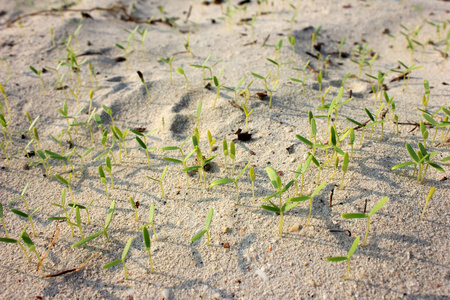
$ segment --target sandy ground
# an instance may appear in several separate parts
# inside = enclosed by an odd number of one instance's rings
[[[346,81],[344,99],[352,92],[354,99],[339,109],[337,128],[339,133],[352,125],[345,116],[363,122],[368,120],[364,107],[375,113],[374,97],[368,77],[357,78],[358,66],[345,57],[338,62],[339,41],[346,36],[343,51],[347,53],[365,41],[379,55],[372,67],[372,74],[398,68],[398,61],[424,67],[412,72],[408,88],[402,93],[402,82],[390,82],[397,74],[386,75],[387,94],[394,99],[400,123],[415,123],[421,120],[423,80],[428,80],[432,88],[428,110],[433,112],[443,105],[449,105],[449,63],[443,69],[443,57],[433,48],[446,49],[440,42],[447,34],[441,23],[449,18],[448,4],[443,1],[291,1],[299,9],[290,34],[296,38],[294,62],[281,66],[271,110],[267,98],[261,101],[255,94],[264,90],[262,80],[252,77],[251,71],[265,76],[271,69],[270,87],[277,69],[266,58],[274,59],[274,47],[261,47],[268,34],[267,46],[284,39],[278,63],[292,62],[292,49],[287,39],[294,10],[287,1],[276,1],[273,6],[263,4],[254,24],[256,44],[251,44],[252,30],[239,21],[258,13],[257,1],[251,1],[246,10],[234,11],[231,22],[223,20],[228,4],[203,6],[200,1],[142,1],[124,2],[125,12],[137,19],[162,18],[157,6],[164,5],[164,17],[176,17],[177,29],[161,23],[138,25],[149,30],[145,43],[145,59],[140,42],[130,43],[127,63],[115,61],[124,53],[113,44],[126,45],[128,34],[138,24],[128,20],[124,12],[89,11],[90,18],[82,18],[80,12],[49,13],[26,17],[8,27],[7,22],[20,15],[60,6],[52,2],[2,1],[1,5],[1,53],[0,81],[4,85],[11,108],[10,132],[26,130],[29,126],[25,113],[36,119],[41,148],[60,153],[60,147],[50,138],[68,127],[58,110],[67,102],[70,117],[79,110],[75,98],[56,89],[56,75],[51,69],[41,75],[47,92],[44,97],[39,79],[29,68],[57,67],[58,59],[68,56],[62,41],[83,25],[71,44],[80,61],[88,59],[80,69],[81,87],[77,82],[75,74],[62,65],[60,72],[65,74],[63,83],[79,94],[80,106],[87,106],[76,120],[85,123],[90,90],[94,89],[93,104],[107,129],[112,122],[101,106],[110,106],[116,126],[123,130],[141,127],[153,131],[148,138],[149,147],[179,146],[198,124],[189,116],[195,115],[198,103],[202,101],[200,149],[208,157],[207,129],[217,139],[214,160],[207,174],[208,184],[219,178],[231,177],[230,159],[225,170],[221,143],[223,139],[236,142],[236,167],[237,173],[250,161],[256,172],[254,202],[248,171],[239,179],[240,203],[235,206],[235,187],[231,184],[205,189],[195,173],[190,178],[190,188],[186,189],[186,178],[179,165],[161,160],[165,156],[179,158],[179,152],[150,151],[150,171],[144,153],[130,131],[126,139],[128,155],[122,154],[122,163],[113,166],[114,190],[107,173],[108,200],[98,174],[98,166],[105,165],[104,159],[92,160],[103,151],[100,128],[91,120],[95,142],[91,143],[87,127],[72,130],[73,143],[78,154],[95,147],[85,159],[81,174],[79,157],[71,157],[76,172],[72,182],[73,195],[79,204],[86,205],[95,198],[90,210],[90,225],[82,211],[83,232],[86,237],[100,230],[112,200],[118,202],[109,231],[110,242],[101,236],[82,247],[72,248],[72,244],[81,239],[77,228],[73,237],[67,224],[46,220],[61,213],[51,202],[59,202],[63,184],[47,177],[41,164],[25,170],[27,159],[23,154],[11,158],[11,170],[1,153],[0,200],[4,207],[4,221],[11,237],[18,238],[27,221],[9,211],[13,208],[30,213],[36,208],[41,208],[33,217],[37,233],[34,238],[29,225],[27,230],[41,255],[46,251],[58,227],[61,233],[44,261],[45,275],[77,267],[95,254],[82,270],[47,279],[36,269],[37,257],[31,253],[29,264],[18,245],[2,243],[0,247],[0,298],[5,299],[64,298],[151,299],[268,299],[323,299],[440,299],[450,295],[449,214],[449,165],[439,161],[450,154],[449,142],[440,145],[441,129],[433,146],[429,147],[435,128],[429,128],[428,152],[439,152],[433,159],[442,165],[445,174],[430,168],[423,183],[418,184],[412,174],[412,167],[391,171],[391,166],[408,160],[405,143],[416,146],[423,138],[415,125],[401,125],[399,137],[392,121],[385,122],[382,142],[379,125],[371,138],[369,128],[360,147],[361,130],[356,130],[356,142],[345,180],[345,189],[340,191],[341,169],[332,179],[333,165],[322,169],[321,182],[328,182],[314,200],[310,227],[306,225],[309,205],[305,201],[284,215],[284,237],[278,235],[279,215],[261,209],[262,199],[275,192],[264,169],[270,165],[280,172],[284,184],[293,178],[292,170],[305,160],[309,148],[294,137],[296,133],[309,138],[308,111],[320,117],[317,75],[308,68],[305,96],[300,85],[289,80],[299,74],[290,67],[302,68],[308,60],[315,71],[323,66],[305,52],[311,52],[311,35],[319,25],[322,61],[329,53],[331,62],[322,84],[322,92],[332,87],[324,102],[331,103],[347,73],[355,74]],[[224,65],[220,83],[232,87],[245,75],[244,87],[253,80],[251,87],[249,132],[253,134],[251,141],[237,141],[234,132],[245,127],[245,114],[233,104],[235,94],[222,88],[214,111],[215,88],[205,89],[202,70],[193,68],[189,64],[201,64],[210,55],[208,66],[220,61],[212,70],[216,76]],[[356,236],[365,236],[366,220],[342,220],[341,213],[362,212],[366,201],[368,211],[386,195],[389,201],[371,220],[368,247],[358,247],[351,260],[350,278],[345,282],[346,262],[329,263],[325,257],[346,255]],[[156,207],[155,222],[158,240],[152,239],[154,274],[150,274],[150,264],[139,227],[146,224],[151,203]],[[424,52],[417,45],[412,60],[400,24],[410,29],[424,25],[416,39],[425,45]],[[188,240],[203,227],[209,207],[214,209],[210,247],[204,238],[192,243]],[[119,258],[128,238],[134,238],[126,263],[129,279],[125,281],[122,265],[102,270],[102,265]],[[7,150],[9,155],[25,147],[30,140],[29,134],[15,133]],[[174,72],[171,86],[169,67],[157,58],[175,55],[172,67],[184,69],[189,81],[189,92],[185,87],[185,78]],[[318,169],[314,167],[306,172],[304,194],[308,195],[315,189]],[[69,9],[85,9],[114,6],[114,1],[82,1]],[[170,166],[163,183],[167,196],[162,200],[159,184],[146,177],[160,177],[165,166]],[[327,142],[326,119],[317,117],[318,141]],[[423,221],[418,221],[428,192],[433,185],[437,189],[429,204]],[[6,204],[19,195],[28,182],[29,186],[25,196],[31,209],[27,212],[22,199],[10,205]],[[51,160],[52,172],[67,178],[69,173],[60,162]],[[137,69],[143,73],[151,94],[151,105],[137,74]],[[88,67],[89,61],[97,71],[98,88],[92,85]],[[135,221],[129,198],[139,201],[139,221]],[[183,52],[188,30],[193,57]],[[441,24],[440,35],[425,20]],[[325,150],[316,150],[320,163],[325,161]],[[296,193],[293,187],[283,195],[283,201]],[[183,148],[187,154],[194,148],[190,140]],[[347,138],[340,147],[350,152]],[[50,27],[58,46],[52,47]],[[63,142],[63,152],[70,151],[68,143]],[[112,153],[118,159],[117,141]],[[396,40],[384,34],[387,28]],[[185,23],[190,5],[193,10]],[[239,106],[245,98],[238,96]],[[441,111],[435,119],[445,117]],[[426,44],[431,38],[436,45]],[[107,144],[112,144],[110,131]]]

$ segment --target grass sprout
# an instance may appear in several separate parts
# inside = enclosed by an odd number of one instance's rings
[[[210,208],[207,215],[206,220],[205,229],[196,234],[195,236],[190,239],[190,242],[193,242],[197,240],[201,237],[206,233],[207,235],[207,243],[208,247],[210,243],[210,238],[209,229],[211,224],[214,211],[213,208]]]
[[[107,199],[111,199],[109,197],[106,181],[106,179],[103,169],[103,167],[101,166],[98,167],[99,176],[101,180],[102,183],[104,184],[106,196],[107,196]]]
[[[360,239],[359,235],[358,237],[356,237],[346,257],[341,256],[333,257],[327,257],[326,260],[328,261],[337,262],[347,260],[347,266],[348,264],[347,270],[346,277],[345,275],[345,280],[347,280],[349,276],[350,268],[350,259],[356,250],[358,246]]]
[[[368,218],[367,219],[367,224],[365,236],[364,240],[362,245],[363,247],[367,245],[367,241],[370,225],[370,218],[380,209],[381,209],[388,199],[387,195],[377,203],[368,214],[364,213],[352,213],[342,214],[341,217],[345,219]]]
[[[180,67],[181,68],[177,68],[176,71],[179,74],[185,77],[186,83],[186,88],[187,92],[189,89],[188,79],[186,75],[184,70]]]
[[[210,185],[209,188],[211,188],[217,185],[220,185],[229,183],[233,182],[235,184],[236,190],[236,205],[239,204],[239,190],[237,182],[238,180],[244,173],[249,166],[250,164],[250,162],[247,163],[247,164],[237,176],[235,179],[228,178],[224,178],[213,181]]]
[[[36,236],[34,224],[31,217],[32,217],[32,215],[36,213],[42,207],[39,207],[35,209],[31,214],[27,214],[23,212],[16,209],[11,209],[10,211],[18,216],[25,218],[27,218],[30,222],[32,229],[34,237],[35,236]]]
[[[232,91],[234,91],[235,97],[235,104],[237,104],[237,92],[244,82],[246,78],[245,75],[237,84],[234,88],[232,87],[230,87],[222,86],[226,89]]]
[[[136,203],[132,197],[130,197],[130,203],[132,207],[135,212],[135,216],[136,215],[134,220],[137,221],[139,220],[139,216],[137,211],[137,207]]]
[[[4,223],[3,216],[4,218],[3,213],[3,206],[0,202],[0,221],[2,224],[4,228],[5,232],[7,238],[9,238],[9,236],[6,226],[6,224]]]
[[[307,222],[306,226],[310,225],[309,224],[312,212],[313,200],[316,195],[321,191],[326,184],[326,181],[325,181],[316,188],[311,195],[312,196],[304,196],[294,197],[290,198],[290,201],[294,202],[298,202],[302,201],[309,200],[310,204],[310,207]]]
[[[21,238],[24,243],[28,248],[29,253],[30,252],[33,252],[36,256],[39,262],[38,266],[41,266],[42,270],[44,270],[44,268],[40,257],[36,250],[36,247],[30,237],[26,231],[26,227],[25,227],[21,234]]]
[[[425,213],[425,211],[429,201],[433,196],[435,191],[435,187],[431,187],[428,194],[426,198],[426,201],[422,211],[422,213],[420,217],[421,222],[422,221]]]
[[[149,90],[147,85],[144,79],[143,75],[141,71],[137,71],[137,73],[140,79],[146,90],[149,102],[150,103],[151,103],[151,99]]]
[[[150,207],[149,214],[149,222],[147,223],[143,226],[138,229],[141,230],[142,230],[148,226],[151,225],[155,236],[155,240],[158,240],[154,224],[155,208],[154,203],[152,203]]]
[[[44,95],[46,95],[46,93],[43,81],[41,76],[42,70],[37,71],[33,66],[29,66],[30,70],[39,77],[41,85],[41,86],[43,90]]]
[[[163,58],[159,58],[159,60],[164,62],[165,63],[169,65],[170,77],[170,83],[172,86],[173,82],[173,79],[172,72],[173,74],[172,69],[173,71],[172,65],[172,61],[173,61],[175,57],[173,56],[168,59]]]
[[[165,197],[163,185],[163,181],[167,171],[168,167],[169,166],[166,166],[163,171],[160,177],[160,179],[156,179],[148,176],[145,176],[150,179],[160,183],[161,191],[162,192],[161,197],[163,200]]]
[[[123,264],[124,271],[125,275],[125,280],[129,279],[128,278],[127,267],[126,269],[125,259],[130,249],[131,245],[133,241],[133,238],[129,238],[126,244],[122,253],[121,259],[118,259],[106,264],[101,267],[104,269],[109,268],[117,265],[121,263]]]
[[[150,261],[150,273],[153,274],[153,262],[151,254],[151,242],[149,234],[147,227],[145,227],[142,229],[143,233],[143,238],[145,247],[148,252]]]
[[[15,198],[7,204],[10,205],[20,199],[22,199],[24,202],[27,210],[29,210],[28,204],[24,196],[29,185],[29,182],[28,182],[22,191],[20,196],[19,196]]]

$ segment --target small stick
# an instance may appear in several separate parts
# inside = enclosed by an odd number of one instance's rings
[[[349,235],[347,236],[351,236],[351,231],[346,229],[342,230],[328,230],[331,232],[345,232]]]
[[[186,24],[187,23],[189,18],[191,14],[192,9],[192,5],[190,5],[189,10],[187,14],[186,19],[184,22]]]
[[[334,184],[331,191],[329,201],[329,207],[332,207],[332,201],[334,193],[334,190],[337,185],[335,184]]]
[[[75,268],[65,270],[57,273],[44,275],[47,278],[56,277],[70,273],[79,271],[86,266],[89,261],[95,256],[99,254],[97,251],[96,253],[92,254],[86,261],[79,266]]]
[[[367,199],[365,199],[365,203],[363,213],[365,214],[366,213],[367,203]]]
[[[265,39],[262,45],[262,47],[264,47],[270,36],[270,33]]]

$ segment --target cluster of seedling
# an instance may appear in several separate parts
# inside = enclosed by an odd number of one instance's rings
[[[127,155],[127,136],[131,131],[137,144],[145,152],[148,170],[151,166],[149,151],[179,151],[181,158],[163,157],[164,161],[182,165],[181,172],[185,173],[189,189],[189,172],[196,172],[205,189],[234,182],[236,190],[236,204],[239,204],[239,193],[238,180],[248,173],[252,186],[252,196],[255,201],[255,188],[256,172],[249,161],[236,177],[235,168],[237,155],[234,141],[223,139],[222,146],[224,169],[228,173],[227,158],[231,159],[231,176],[215,180],[208,184],[206,167],[219,155],[213,155],[213,147],[216,141],[208,129],[209,156],[205,157],[200,146],[202,101],[198,104],[196,114],[190,117],[196,120],[196,127],[180,146],[149,147],[147,139],[153,131],[119,128],[114,121],[112,108],[102,105],[103,112],[111,118],[112,125],[105,129],[97,107],[93,107],[94,91],[98,86],[94,66],[89,62],[89,71],[92,87],[89,93],[88,119],[84,122],[78,121],[86,111],[86,107],[79,104],[79,93],[82,82],[79,71],[86,61],[77,61],[78,35],[82,27],[80,23],[72,36],[62,42],[67,57],[59,59],[57,67],[49,69],[55,72],[57,77],[56,86],[64,91],[65,101],[59,112],[67,126],[56,136],[50,136],[59,146],[60,154],[41,147],[41,139],[36,126],[39,116],[32,121],[30,114],[26,114],[30,126],[25,130],[17,133],[27,132],[31,139],[25,148],[8,156],[8,143],[13,144],[9,127],[13,119],[4,85],[0,84],[0,92],[4,97],[6,108],[0,103],[0,123],[5,140],[1,144],[10,169],[9,158],[25,152],[28,157],[30,167],[41,164],[50,180],[55,177],[63,186],[60,203],[50,203],[59,209],[58,216],[48,217],[50,221],[65,222],[75,237],[74,226],[82,238],[71,247],[79,247],[102,235],[110,242],[108,232],[116,207],[116,199],[112,200],[101,231],[84,238],[82,212],[86,212],[86,224],[90,224],[89,209],[95,198],[85,205],[79,204],[73,194],[71,182],[77,175],[71,159],[74,153],[80,160],[79,174],[83,175],[83,161],[100,144],[104,150],[92,160],[105,159],[105,163],[98,166],[98,175],[104,187],[106,196],[109,200],[108,183],[110,179],[110,190],[115,188],[113,176],[113,165],[121,164]],[[391,69],[386,73],[378,72],[376,76],[372,75],[372,67],[378,56],[367,43],[353,48],[351,61],[358,65],[360,79],[363,68],[369,67],[368,77],[376,82],[372,89],[375,98],[373,114],[368,108],[363,108],[370,121],[366,122],[345,118],[357,128],[349,126],[342,130],[337,125],[340,109],[354,98],[344,98],[344,85],[350,74],[346,75],[336,96],[328,103],[327,96],[331,87],[322,92],[322,84],[327,75],[329,57],[318,56],[319,64],[323,58],[322,65],[316,76],[319,88],[317,109],[321,111],[321,115],[314,115],[312,111],[307,114],[310,131],[309,139],[297,133],[296,138],[311,149],[305,160],[300,162],[296,170],[292,170],[293,178],[284,185],[278,172],[273,167],[267,167],[266,172],[275,192],[263,199],[262,209],[280,215],[278,234],[282,237],[285,214],[298,206],[300,202],[309,200],[309,212],[305,226],[310,224],[314,198],[332,181],[340,166],[342,173],[340,188],[345,188],[345,176],[351,166],[356,130],[361,129],[360,145],[362,146],[366,127],[371,129],[371,138],[380,124],[380,140],[383,140],[384,123],[388,120],[387,113],[390,112],[390,119],[396,121],[398,134],[398,117],[395,113],[395,103],[382,88],[389,71],[398,73],[403,78],[402,91],[407,89],[411,72],[422,67],[414,64],[409,66],[398,60],[403,69]],[[428,81],[424,81],[425,90],[422,102],[420,128],[424,143],[419,143],[417,152],[408,143],[405,148],[413,160],[393,166],[391,170],[414,165],[413,176],[417,176],[417,182],[423,182],[429,166],[443,173],[443,168],[432,159],[438,152],[428,153],[426,147],[429,133],[425,124],[435,127],[431,148],[438,134],[438,128],[442,128],[441,144],[445,142],[450,130],[450,107],[443,106],[434,112],[427,111],[431,93]],[[251,81],[245,86],[246,75],[233,87],[226,86],[220,80],[224,67],[215,76],[212,69],[223,60],[208,65],[210,54],[201,65],[193,64],[189,66],[203,71],[202,82],[208,81],[216,87],[214,110],[222,87],[234,93],[234,103],[238,105],[238,95],[244,96],[244,102],[240,103],[245,115],[245,130],[248,131],[249,117],[253,111],[249,105]],[[278,85],[281,66],[294,64],[296,39],[290,35],[287,39],[292,49],[292,61],[280,62],[283,39],[270,46],[274,48],[274,57],[266,59],[271,67],[266,76],[251,73],[254,78],[261,81],[270,98],[268,107],[272,107],[273,93]],[[114,45],[124,53],[127,70],[129,66],[129,56],[135,48],[135,40],[142,44],[142,58],[145,59],[145,41],[148,31],[146,27],[137,26],[128,33],[127,40]],[[0,219],[7,237],[0,238],[0,242],[17,243],[30,260],[22,241],[37,257],[43,271],[43,264],[34,244],[24,228],[18,240],[10,238],[4,221],[3,206],[0,203]],[[60,74],[60,70],[63,66],[68,68],[68,74],[76,73],[77,91],[69,90],[77,102],[77,111],[71,115],[63,79],[66,73]],[[155,206],[151,203],[148,222],[138,229],[142,232],[145,249],[149,254],[151,272],[153,272],[153,261],[151,253],[151,238],[147,227],[151,225],[156,241],[157,237],[154,224]],[[367,218],[366,232],[362,246],[367,245],[371,217],[387,202],[388,197],[384,197],[369,213],[353,213],[341,214],[344,219]],[[82,126],[88,128],[93,146],[82,152],[75,148],[74,138]],[[405,37],[412,56],[416,45],[424,50],[425,44],[417,41],[421,27],[412,30],[403,26],[406,32],[401,32]],[[102,268],[109,268],[122,263],[126,280],[128,276],[125,259],[133,243],[133,238],[129,238],[123,250],[121,258],[106,264]],[[210,231],[214,210],[210,208],[206,217],[205,227],[189,240],[193,242],[206,234],[208,246],[210,242]],[[301,68],[291,68],[299,74],[289,80],[302,84],[303,95],[305,95],[306,81],[311,77],[305,73],[309,66],[309,61]],[[360,238],[356,237],[347,256],[325,258],[330,261],[348,261],[346,280],[349,275],[351,257],[358,246]],[[317,179],[311,195],[304,195],[305,178],[317,166]],[[35,231],[32,216],[39,211],[39,206],[30,213],[11,208],[12,213],[29,221],[34,237]],[[159,183],[161,190],[161,199],[166,198],[163,182],[169,168],[167,164],[159,177],[146,177]],[[25,196],[29,183],[27,183],[19,196],[10,201],[8,206],[22,199],[28,212],[30,208]],[[239,8],[228,6],[224,18],[230,24]],[[52,167],[59,168],[61,163],[66,173],[66,163],[72,168],[66,178],[52,171]],[[29,65],[30,70],[39,78],[44,96],[46,92],[41,70]],[[311,53],[317,45],[321,29],[320,25],[311,36]],[[131,196],[129,201],[134,214],[134,221],[139,222],[138,203]],[[142,72],[136,71],[145,88],[149,104],[152,103],[149,88]],[[172,76],[174,57],[158,59],[169,66],[171,86],[173,82]],[[327,122],[321,140],[316,120],[324,117]],[[331,176],[321,182],[321,171],[327,167],[333,169]],[[101,133],[100,143],[90,126],[93,119]],[[65,153],[62,142],[66,135],[73,149]],[[189,87],[188,78],[184,69],[179,67],[174,70],[185,78],[187,91]],[[435,190],[434,186],[429,192],[420,219],[424,216],[427,205]],[[27,152],[31,145],[38,158],[33,163]],[[283,200],[283,195],[295,185],[295,195]],[[291,5],[295,12],[290,20],[290,34],[297,15],[297,7]],[[193,56],[188,34],[184,47],[189,54]],[[246,24],[251,27],[253,40],[256,15]],[[339,61],[346,41],[344,37],[339,44]],[[186,156],[184,148],[192,140],[192,149]],[[69,191],[71,202],[66,204],[66,187]],[[351,152],[344,151],[345,141],[351,148]],[[427,22],[437,28],[437,34],[440,39],[438,24]],[[449,34],[446,40],[446,53],[449,47]],[[437,113],[445,114],[444,118],[437,119]],[[160,7],[161,16],[165,21],[164,10]],[[52,31],[52,44],[56,46]],[[140,40],[135,39],[136,34],[140,35]],[[448,156],[442,162],[450,161]],[[272,199],[278,197],[278,202]],[[72,45],[72,38],[76,45]]]

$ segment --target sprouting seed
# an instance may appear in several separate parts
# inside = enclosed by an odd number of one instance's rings
[[[230,144],[230,148],[229,155],[232,160],[232,175],[234,175],[235,169],[235,145],[233,141],[231,141]]]
[[[148,169],[150,169],[150,165],[149,150],[156,150],[156,147],[148,147],[147,144],[147,136],[151,133],[155,131],[157,129],[152,130],[145,134],[142,133],[133,129],[130,129],[130,131],[137,135],[135,138],[138,143],[142,149],[144,149],[147,159],[148,165]],[[143,142],[141,138],[141,136],[144,140]]]
[[[167,171],[168,167],[169,166],[166,166],[163,171],[161,175],[160,179],[156,179],[148,176],[145,176],[150,179],[160,183],[161,191],[162,191],[161,198],[164,199],[165,197],[163,185],[163,181]]]
[[[6,137],[5,132],[8,134],[10,143],[12,145],[13,143],[11,138],[11,134],[8,128],[12,121],[12,119],[11,118],[9,122],[7,122],[3,114],[0,113],[0,124],[3,128],[2,127],[2,131],[4,135],[5,141],[7,141]],[[0,104],[0,109],[1,107],[1,102]]]
[[[186,81],[186,88],[187,92],[189,90],[188,79],[186,75],[184,70],[181,67],[179,68],[176,69],[177,74],[178,72],[179,74],[184,76]]]
[[[337,262],[347,260],[348,268],[347,266],[347,271],[345,279],[346,280],[348,279],[350,270],[350,259],[354,253],[359,244],[360,236],[356,237],[346,257],[327,257],[326,260],[334,262]]]
[[[143,233],[143,238],[145,247],[148,252],[150,261],[150,272],[152,275],[153,271],[153,262],[151,254],[151,242],[149,234],[147,227],[145,227],[142,229]]]
[[[10,117],[11,120],[11,113],[8,100],[6,93],[6,92],[3,85],[0,82],[0,92],[3,96],[5,100],[5,103],[7,108],[8,114]]]
[[[208,129],[207,133],[208,141],[210,148],[210,156],[212,155],[213,147],[213,146],[216,142],[216,139],[213,139],[212,136],[211,132]]]
[[[435,187],[431,187],[428,194],[426,198],[426,201],[421,215],[420,218],[421,222],[423,220],[423,216],[424,216],[427,205],[430,199],[432,198],[435,191]]]
[[[137,211],[137,207],[135,202],[133,198],[131,196],[130,199],[130,203],[132,207],[135,212],[135,214],[136,216],[134,220],[137,221],[139,220],[139,216]]]
[[[6,237],[7,238],[1,237],[0,238],[0,242],[7,243],[14,243],[19,245],[22,249],[26,257],[28,262],[30,262],[30,259],[25,248],[22,243],[18,240],[12,238]]]
[[[41,76],[42,70],[37,71],[33,66],[29,66],[30,70],[34,73],[39,77],[40,81],[43,91],[44,95],[46,95],[46,93],[43,81]]]
[[[269,104],[269,108],[271,108],[272,101],[273,95],[273,93],[278,83],[278,79],[272,87],[272,89],[269,89],[266,85],[266,90],[269,92],[270,96]]]
[[[216,95],[213,107],[213,111],[215,108],[217,99],[218,99],[220,92],[220,88],[224,86],[224,85],[219,83],[219,78],[223,69],[222,67],[220,74],[219,72],[219,76],[213,76],[213,82],[216,88]]]
[[[245,170],[249,167],[250,163],[249,161],[248,163],[244,168],[238,175],[235,179],[228,178],[224,178],[213,181],[210,185],[209,188],[211,188],[217,185],[220,185],[229,183],[233,182],[235,184],[236,190],[236,204],[239,204],[239,189],[237,183],[238,179],[244,174]]]
[[[4,152],[5,156],[7,160],[8,168],[11,169],[11,167],[8,154],[7,153],[5,145],[5,141],[4,140],[1,144],[0,142],[0,149],[1,147]]]
[[[227,158],[229,154],[228,147],[228,145],[226,139],[223,139],[223,152],[225,160],[225,171],[227,168]]]
[[[199,102],[198,107],[197,105],[196,115],[194,116],[190,116],[188,117],[193,118],[197,120],[197,127],[200,134],[200,117],[202,106],[202,102]]]
[[[70,217],[66,209],[65,204],[66,190],[67,189],[63,188],[61,196],[61,204],[55,203],[51,203],[51,205],[61,208],[64,212],[65,213],[65,217],[51,217],[47,218],[47,220],[52,221],[61,221],[65,220],[66,221],[70,221]],[[71,223],[68,223],[69,227],[70,226],[72,234],[72,236],[74,236],[74,232]]]
[[[310,221],[312,211],[313,201],[314,197],[321,191],[326,184],[326,181],[325,181],[316,188],[311,195],[312,196],[304,196],[294,197],[290,198],[290,201],[295,202],[303,201],[308,200],[310,201],[310,207],[307,222],[306,226],[308,226]]]
[[[20,196],[19,196],[15,198],[7,204],[10,205],[15,202],[21,198],[24,202],[26,206],[26,209],[29,210],[28,204],[24,196],[29,185],[29,182],[28,182],[22,191]]]
[[[81,238],[84,239],[81,223],[80,207],[77,205],[72,206],[73,209],[75,206],[76,218],[76,223],[72,223],[71,221],[67,220],[65,221],[70,225],[78,227],[78,228],[80,232]]]
[[[144,79],[143,75],[141,71],[137,71],[137,73],[140,79],[146,90],[148,97],[149,103],[151,103],[151,99],[149,90],[147,85]]]
[[[388,199],[388,197],[385,197],[379,201],[372,209],[368,214],[364,213],[354,213],[342,214],[341,217],[345,219],[366,218],[367,218],[367,224],[365,236],[362,246],[364,247],[367,245],[367,241],[370,225],[370,218],[380,209],[381,209]]]
[[[150,207],[149,214],[149,222],[147,223],[143,226],[139,228],[139,230],[143,230],[146,227],[150,225],[151,225],[155,236],[155,240],[158,240],[155,228],[154,223],[155,207],[153,202]]]
[[[210,208],[208,212],[206,220],[205,229],[196,234],[194,237],[192,237],[190,241],[193,242],[197,240],[201,237],[206,233],[207,235],[207,245],[209,246],[210,241],[209,238],[210,238],[209,229],[211,224],[214,211],[213,208]]]
[[[344,37],[341,41],[339,47],[339,51],[338,60],[340,61],[341,58],[343,45],[345,44],[346,38]]]
[[[121,263],[123,264],[124,271],[125,275],[125,280],[129,279],[128,278],[127,270],[126,268],[125,259],[130,249],[133,239],[134,238],[129,238],[126,244],[122,253],[121,259],[115,260],[102,266],[103,269],[109,268],[117,265]]]
[[[234,88],[232,87],[228,87],[224,86],[224,88],[229,90],[234,91],[235,97],[235,104],[237,104],[237,92],[242,85],[246,78],[245,75],[238,83]]]
[[[246,117],[245,121],[246,123],[245,127],[245,131],[248,132],[248,120],[250,115],[253,111],[253,109],[249,111],[248,110],[247,105],[246,107],[245,103],[242,103],[242,108],[243,106],[244,113]]]
[[[114,183],[112,173],[112,166],[111,161],[109,157],[109,156],[106,157],[106,161],[105,172],[106,170],[109,174],[111,179],[112,187],[114,190]]]
[[[126,48],[121,45],[116,43],[115,46],[124,51],[124,53],[126,64],[126,68],[128,71],[128,61],[127,52]]]
[[[72,203],[75,204],[76,204],[76,201],[74,201],[73,193],[72,192],[71,185],[72,173],[69,174],[69,179],[67,180],[60,176],[61,175],[55,174],[55,176],[59,181],[67,186],[68,186],[71,197]]]
[[[89,202],[88,206],[84,206],[79,204],[73,205],[75,204],[68,204],[69,207],[75,207],[80,209],[81,210],[86,210],[87,217],[87,221],[89,225],[90,223],[89,208],[95,200],[95,199],[96,198],[92,199],[90,203]]]
[[[32,215],[38,211],[41,207],[38,207],[30,214],[29,215],[23,212],[16,209],[11,209],[10,211],[19,216],[24,218],[28,218],[32,227],[33,235],[36,236],[34,226],[34,224],[31,217],[32,217]]]

